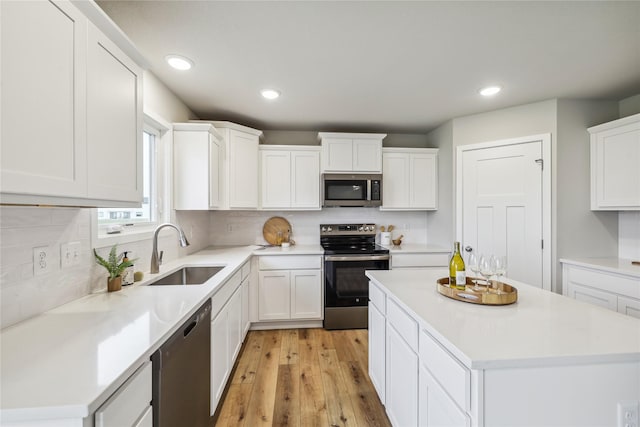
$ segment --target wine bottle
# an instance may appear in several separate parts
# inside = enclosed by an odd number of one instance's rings
[[[450,287],[460,290],[465,290],[466,278],[465,266],[464,261],[460,253],[460,242],[454,242],[454,251],[449,264],[449,268],[450,272],[449,281]]]

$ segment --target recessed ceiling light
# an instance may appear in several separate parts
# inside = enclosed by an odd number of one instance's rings
[[[265,98],[271,100],[276,99],[280,96],[280,92],[276,90],[272,89],[264,89],[261,91],[261,95]]]
[[[487,97],[495,95],[501,91],[501,87],[497,86],[490,86],[488,87],[482,88],[479,92],[481,95]]]
[[[167,55],[165,58],[168,64],[175,69],[185,71],[183,70],[188,70],[192,68],[194,62],[189,59],[183,56],[177,55]]]

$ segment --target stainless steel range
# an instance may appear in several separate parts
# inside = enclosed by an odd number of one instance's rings
[[[325,329],[355,329],[368,328],[368,306],[369,284],[368,279],[365,275],[365,270],[389,270],[389,251],[375,243],[376,228],[375,224],[321,224],[320,229],[321,244],[324,249],[325,295],[325,306],[324,325]]]

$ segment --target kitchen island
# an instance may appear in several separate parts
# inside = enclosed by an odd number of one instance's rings
[[[440,295],[436,289],[436,279],[448,276],[447,270],[410,270],[370,271],[366,274],[371,280],[369,334],[370,375],[393,425],[556,426],[616,426],[620,403],[637,411],[640,394],[640,320],[577,301],[515,281],[503,280],[518,289],[518,301],[512,305],[490,307],[456,301]]]

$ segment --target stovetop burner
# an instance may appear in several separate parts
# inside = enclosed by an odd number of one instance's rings
[[[388,254],[390,251],[375,243],[376,228],[375,224],[320,224],[321,236],[321,244],[325,250],[325,254]]]

